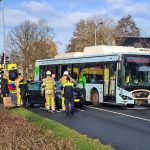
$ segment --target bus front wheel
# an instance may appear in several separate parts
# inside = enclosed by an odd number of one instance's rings
[[[97,90],[94,90],[92,93],[91,97],[92,103],[95,107],[96,106],[99,104],[99,94]]]

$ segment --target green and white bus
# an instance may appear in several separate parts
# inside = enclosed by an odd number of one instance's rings
[[[114,104],[125,106],[129,105],[134,106],[135,104],[140,105],[150,104],[150,49],[139,48],[118,46],[108,46],[103,45],[99,46],[86,47],[83,52],[69,53],[62,54],[58,55],[53,59],[49,59],[37,60],[35,64],[35,73],[34,80],[42,80],[45,76],[46,71],[49,70],[56,75],[56,81],[62,76],[64,71],[69,71],[71,77],[77,81],[77,86],[81,88],[83,87],[82,83],[79,83],[80,77],[85,76],[86,78],[86,83],[84,87],[86,94],[86,102],[92,102],[94,106],[100,103]]]

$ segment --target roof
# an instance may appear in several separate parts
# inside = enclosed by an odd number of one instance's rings
[[[56,55],[55,58],[65,58],[78,57],[83,56],[83,52],[74,52],[70,53],[64,53]]]
[[[123,46],[112,46],[102,45],[98,45],[100,46],[95,46],[85,47],[83,52],[76,52],[68,53],[60,54],[55,56],[56,59],[67,58],[73,58],[80,57],[89,56],[104,55],[111,54],[126,53],[141,53],[150,54],[150,49],[144,48],[138,48]]]
[[[130,46],[138,48],[141,47],[146,48],[150,48],[150,38],[148,37],[121,37],[123,38],[119,37],[117,39],[116,37],[116,41],[115,39],[117,45],[126,46]]]

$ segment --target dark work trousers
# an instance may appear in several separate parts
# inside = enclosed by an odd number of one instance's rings
[[[21,94],[20,92],[22,101],[24,108],[26,105],[26,101],[27,99],[26,92],[21,92]]]
[[[69,111],[74,109],[74,99],[72,98],[65,98],[65,100],[66,112],[70,112]],[[70,109],[69,104],[70,102],[71,107]]]

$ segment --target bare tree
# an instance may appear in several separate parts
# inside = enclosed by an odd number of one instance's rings
[[[131,15],[127,15],[129,16],[122,17],[117,23],[115,30],[115,34],[116,38],[115,37],[116,41],[115,39],[117,45],[121,45],[119,44],[123,43],[124,39],[124,37],[139,37],[140,35],[140,30],[137,26]]]
[[[83,49],[87,46],[93,46],[95,43],[95,36],[94,32],[96,28],[97,25],[101,22],[103,22],[103,24],[101,24],[97,30],[97,45],[103,44],[108,45],[113,45],[114,41],[113,35],[114,27],[113,20],[110,18],[102,19],[102,18],[98,16],[99,17],[94,17],[80,20],[79,23],[76,24],[75,29],[75,30],[69,44],[67,46],[67,51],[65,52],[72,52],[83,51]]]
[[[38,23],[32,22],[28,20],[17,26],[8,33],[8,46],[10,54],[11,60],[15,63],[16,63],[21,67],[22,67],[24,73],[28,73],[29,68],[33,68],[36,59],[41,59],[55,56],[57,53],[57,48],[56,44],[53,40],[54,36],[55,36],[53,30],[45,21],[41,20]]]

